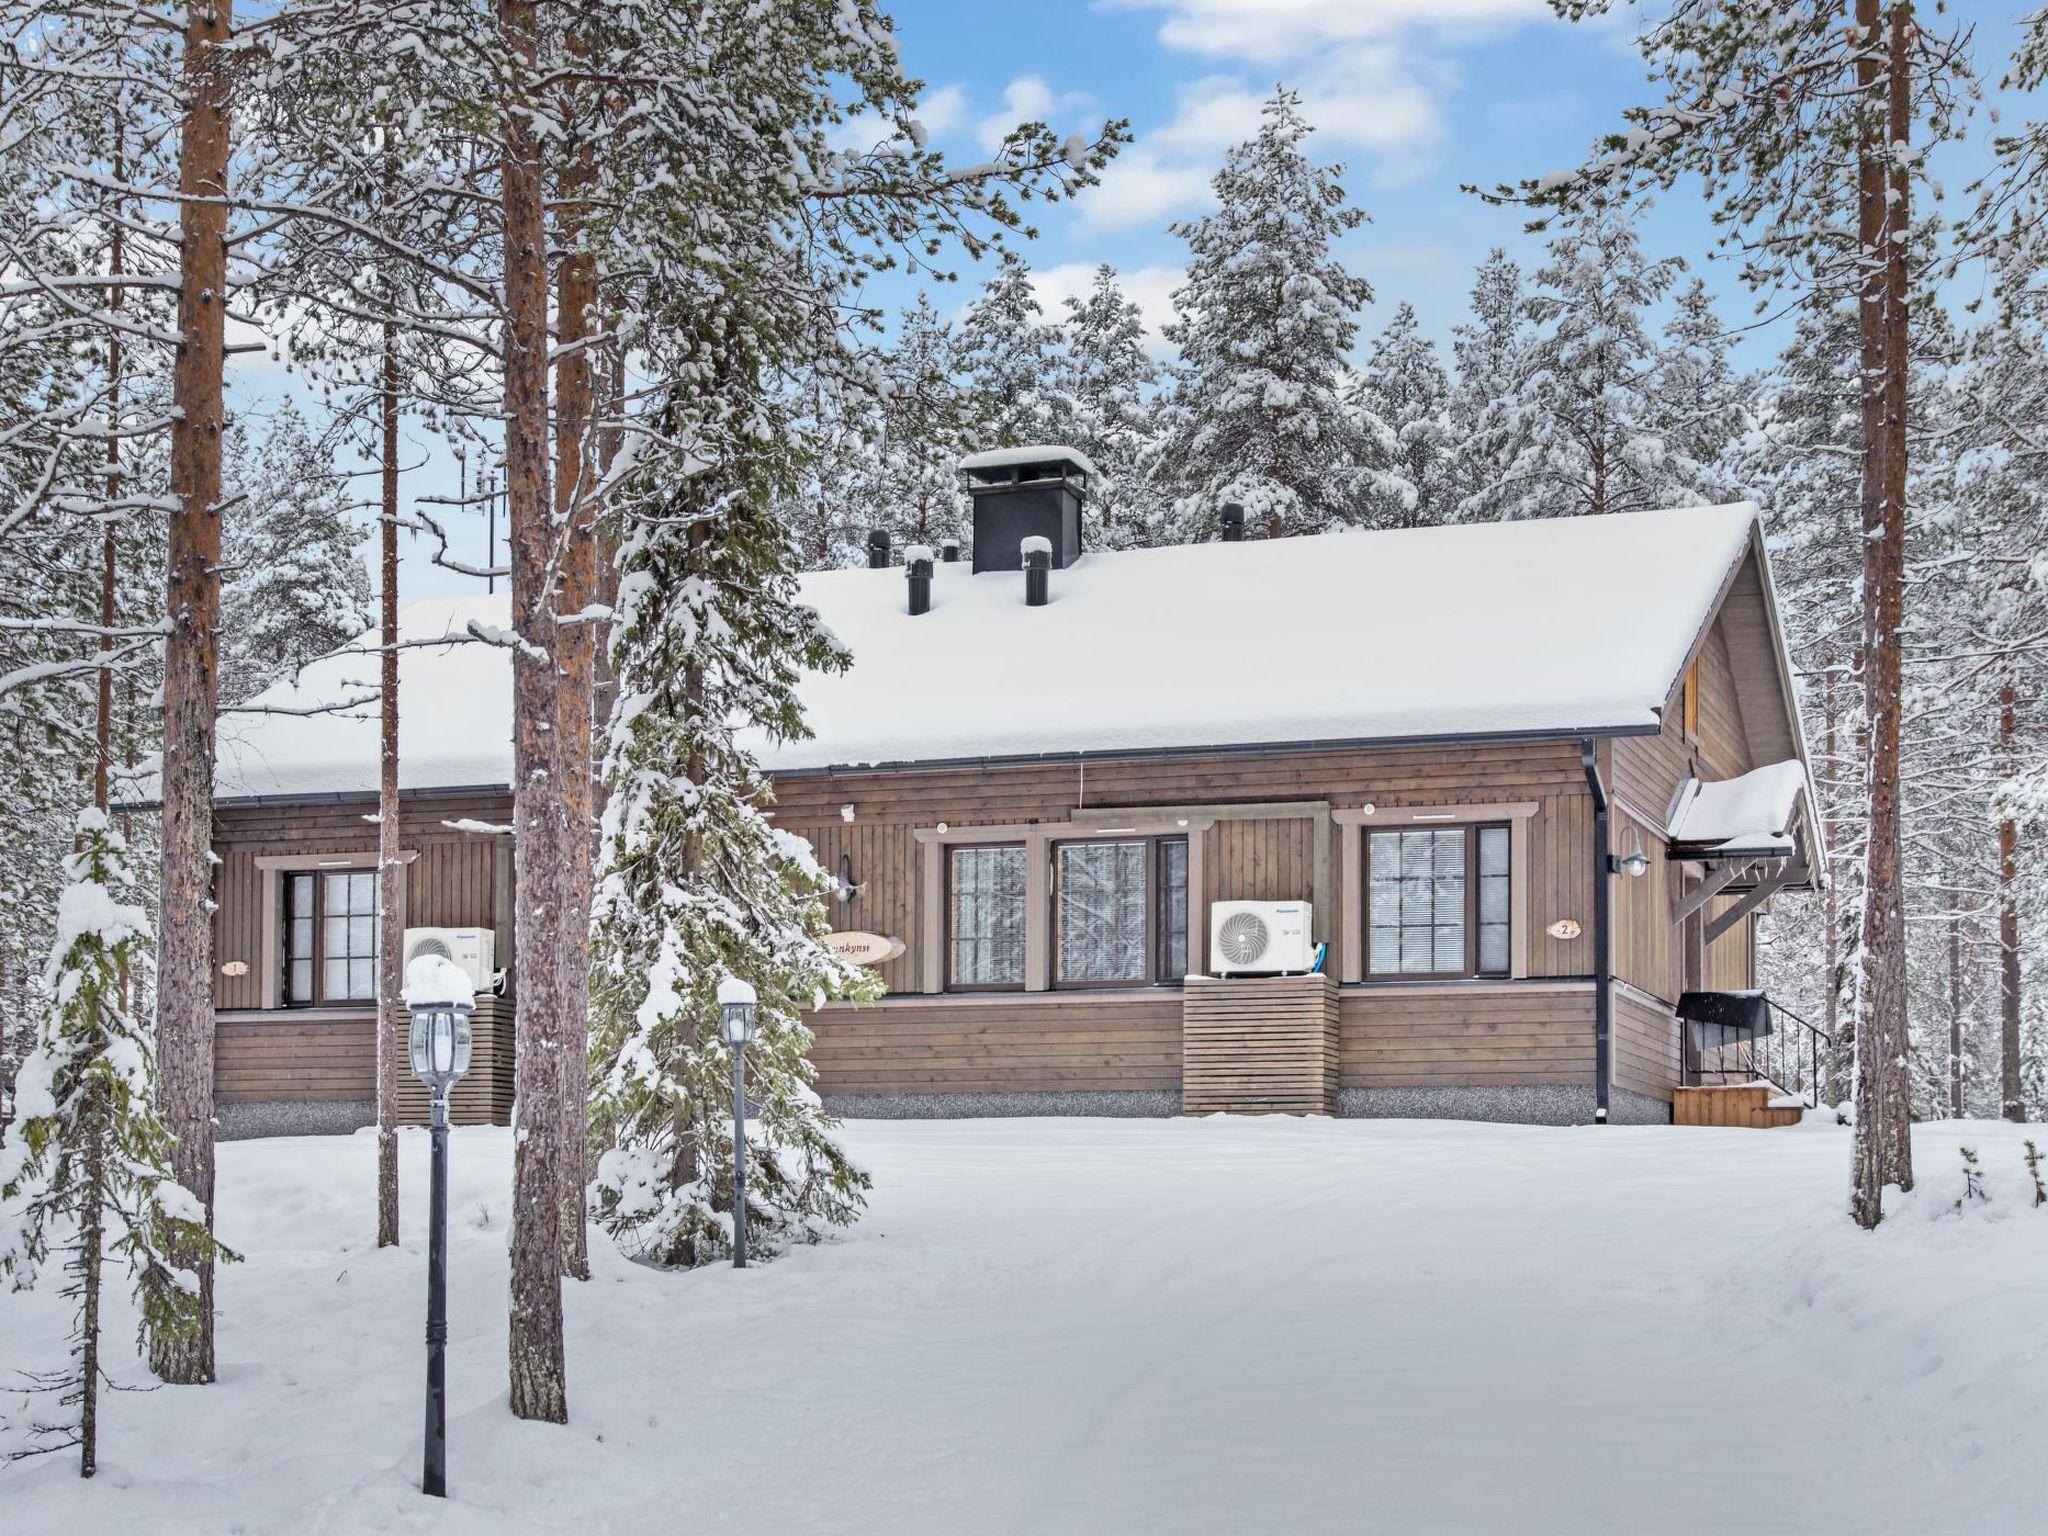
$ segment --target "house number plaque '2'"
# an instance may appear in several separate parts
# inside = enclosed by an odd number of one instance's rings
[[[1548,926],[1547,933],[1555,939],[1568,941],[1577,938],[1581,932],[1581,925],[1576,919],[1565,917],[1559,919]]]

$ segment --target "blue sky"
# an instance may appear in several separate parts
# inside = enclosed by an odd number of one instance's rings
[[[1373,221],[1347,239],[1343,255],[1378,291],[1360,339],[1370,338],[1402,300],[1414,304],[1425,332],[1447,348],[1477,265],[1494,245],[1506,246],[1530,271],[1541,258],[1541,239],[1523,232],[1524,215],[1460,191],[1569,165],[1652,89],[1629,41],[1633,13],[1576,25],[1557,20],[1543,0],[895,0],[893,12],[906,69],[927,83],[923,116],[936,144],[963,162],[977,160],[1016,121],[1041,117],[1062,134],[1128,117],[1136,139],[1097,187],[1072,204],[1034,207],[1041,237],[1023,246],[1050,312],[1104,260],[1116,265],[1155,326],[1165,316],[1184,252],[1166,225],[1208,206],[1208,183],[1228,146],[1254,131],[1259,104],[1278,81],[1299,89],[1318,131],[1309,144],[1317,159],[1347,163],[1346,189]],[[1681,256],[1708,280],[1731,327],[1749,322],[1753,305],[1727,265],[1706,261],[1712,236],[1697,190],[1681,183],[1642,221],[1648,254]],[[1976,25],[1984,72],[1995,78],[2016,34],[2010,11],[1993,0],[1965,0],[1948,12]],[[473,586],[412,552],[401,577],[408,597],[464,592]],[[259,413],[282,391],[304,394],[288,377],[267,370],[244,375],[243,407]],[[436,460],[406,477],[405,496],[453,493],[454,465]],[[1751,334],[1736,354],[1744,367],[1764,366],[1789,329],[1782,321]],[[1946,151],[1939,171],[1957,194],[1982,161],[1973,146]],[[958,313],[984,275],[970,266],[937,300],[943,312]],[[887,282],[872,296],[895,308],[915,289]],[[480,516],[466,557],[484,556]]]

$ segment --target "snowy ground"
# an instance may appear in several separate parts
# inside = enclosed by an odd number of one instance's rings
[[[219,1386],[116,1396],[104,1411],[101,1477],[82,1486],[68,1457],[0,1469],[0,1505],[10,1529],[73,1533],[639,1532],[1268,1533],[1945,1532],[2030,1536],[2048,1528],[2039,1450],[2048,1407],[2048,1210],[2030,1208],[2017,1128],[1977,1123],[1920,1129],[1921,1191],[1872,1237],[1842,1219],[1847,1132],[1522,1128],[1414,1122],[1040,1120],[850,1125],[878,1185],[869,1219],[845,1240],[744,1273],[654,1274],[599,1252],[594,1282],[569,1291],[570,1427],[519,1424],[504,1409],[506,1133],[455,1133],[450,1502],[418,1496],[425,1138],[407,1134],[405,1247],[369,1248],[372,1145],[366,1138],[233,1143],[221,1147],[220,1228],[249,1258],[222,1278]],[[65,1304],[40,1294],[0,1300],[0,1364],[55,1365]],[[1959,1142],[1977,1147],[1994,1199],[1958,1215]]]

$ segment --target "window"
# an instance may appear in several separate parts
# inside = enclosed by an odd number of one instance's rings
[[[284,1000],[288,1005],[375,1000],[377,967],[376,874],[372,869],[289,873],[284,880],[285,911]]]
[[[1022,844],[955,847],[949,850],[949,885],[948,908],[950,965],[949,985],[957,989],[1022,987],[1025,978],[1026,884],[1026,850]]]
[[[1053,851],[1054,953],[1057,985],[1073,987],[1143,985],[1181,980],[1187,968],[1187,846],[1185,838],[1136,838],[1060,842]]]
[[[1505,824],[1372,831],[1367,841],[1368,974],[1375,977],[1507,975],[1511,967],[1510,830]]]

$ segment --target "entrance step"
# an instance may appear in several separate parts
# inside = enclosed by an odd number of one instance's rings
[[[1185,1114],[1333,1114],[1336,1107],[1338,1067],[1338,1005],[1335,979],[1320,975],[1265,978],[1188,978],[1183,993],[1182,1105]]]
[[[1674,1093],[1673,1118],[1674,1125],[1734,1128],[1773,1128],[1797,1125],[1804,1115],[1800,1106],[1776,1106],[1770,1101],[1781,1096],[1781,1091],[1769,1082],[1676,1088]]]

